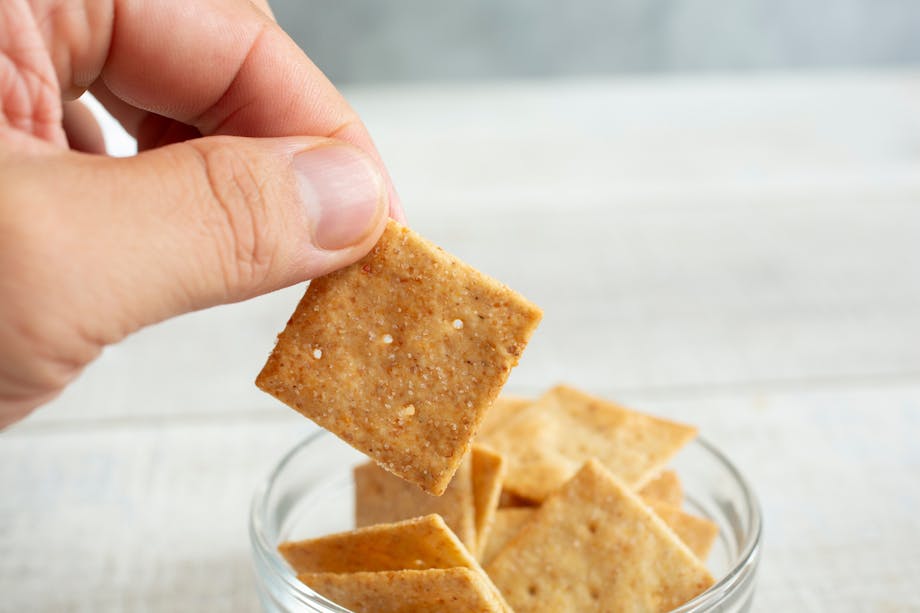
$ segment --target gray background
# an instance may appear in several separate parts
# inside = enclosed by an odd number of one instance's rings
[[[674,71],[723,71],[812,67],[856,67],[906,64],[920,62],[920,0],[612,0],[478,0],[446,2],[408,0],[272,0],[272,5],[280,22],[336,83],[476,79]]]

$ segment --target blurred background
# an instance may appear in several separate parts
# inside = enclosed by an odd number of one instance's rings
[[[920,507],[920,158],[920,3],[907,0],[734,0],[480,1],[461,3],[273,0],[276,17],[361,113],[393,174],[413,228],[542,305],[546,316],[506,389],[532,396],[561,381],[647,411],[694,424],[741,468],[762,500],[767,533],[755,611],[917,611],[920,549],[915,510]],[[173,611],[255,611],[246,534],[247,506],[253,489],[284,451],[315,427],[255,388],[252,382],[305,287],[298,286],[250,301],[188,315],[142,331],[105,352],[62,396],[0,437],[0,610]],[[134,143],[97,105],[112,154],[131,155]]]
[[[725,3],[712,0],[579,0],[568,2],[545,0],[474,0],[452,3],[400,0],[385,3],[372,0],[277,0],[271,4],[279,21],[333,81],[340,84],[548,77],[698,71],[714,72],[808,68],[844,68],[910,64],[920,60],[920,4],[911,0],[739,0]]]

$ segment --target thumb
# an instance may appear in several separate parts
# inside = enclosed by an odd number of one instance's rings
[[[64,237],[64,253],[70,254],[65,264],[80,282],[116,304],[95,304],[96,312],[112,312],[120,320],[119,331],[102,335],[109,343],[142,326],[188,311],[244,299],[324,274],[353,262],[369,251],[379,237],[386,221],[387,199],[385,183],[375,162],[359,149],[345,143],[321,138],[253,139],[221,136],[192,140],[121,159],[71,154],[43,169],[55,175],[53,190],[69,186],[55,201],[68,203],[56,220]]]

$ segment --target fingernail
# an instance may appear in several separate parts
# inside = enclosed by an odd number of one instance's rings
[[[370,158],[355,148],[345,145],[326,145],[295,154],[293,162],[300,194],[312,226],[314,243],[320,248],[328,250],[339,250],[355,245],[367,236],[375,226],[385,202],[383,181],[380,173]]]

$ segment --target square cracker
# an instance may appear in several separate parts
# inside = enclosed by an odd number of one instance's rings
[[[441,496],[434,496],[419,489],[414,485],[401,479],[370,462],[355,467],[353,471],[355,486],[355,525],[359,527],[382,523],[399,521],[433,513],[441,515],[448,526],[472,553],[476,551],[476,523],[472,473],[473,459],[468,455],[461,464]]]
[[[257,386],[335,434],[395,474],[436,495],[443,492],[462,459],[485,413],[499,392],[542,316],[540,309],[505,286],[475,270],[398,223],[390,221],[376,246],[361,261],[311,282],[256,381]]]
[[[298,575],[345,575],[357,573],[371,574],[396,571],[465,568],[482,577],[480,582],[493,594],[492,599],[499,603],[499,610],[511,612],[505,600],[475,559],[439,515],[431,514],[426,516],[389,524],[382,524],[307,540],[281,543],[278,549]]]
[[[517,613],[546,611],[557,612],[599,610],[609,611],[630,610],[657,612],[668,611],[688,601],[712,585],[713,578],[702,563],[638,497],[595,460],[590,460],[563,487],[547,498],[534,516],[485,569]]]
[[[281,543],[278,550],[296,572],[345,573],[365,571],[379,571],[462,567],[477,568],[477,563],[439,515],[432,514],[395,523],[381,524],[307,540]]]
[[[678,507],[644,496],[640,497],[675,534],[700,560],[705,561],[718,534],[718,526],[710,520],[687,513]],[[527,521],[531,519],[536,512],[536,507],[519,507],[515,508],[502,508],[497,510],[491,531],[479,559],[482,564],[488,564],[519,532]]]
[[[702,562],[706,560],[718,534],[718,525],[708,519],[690,514],[675,506],[655,500],[645,500],[651,508],[674,532]]]
[[[538,507],[511,507],[498,509],[495,515],[493,525],[480,558],[481,563],[486,565],[519,533],[522,528],[536,513]]]
[[[436,611],[446,613],[500,613],[506,610],[482,574],[465,568],[412,570],[346,573],[301,573],[298,577],[302,582],[330,600],[353,611],[364,613],[416,613],[422,611]]]
[[[475,554],[480,558],[490,533],[501,494],[505,468],[502,456],[486,448],[474,444],[471,452],[472,466],[472,483],[476,540]]]
[[[497,397],[485,415],[480,426],[478,437],[482,438],[498,428],[525,407],[533,403],[534,399],[507,395],[502,395]]]
[[[683,503],[683,497],[684,497],[682,485],[676,472],[672,469],[662,471],[643,485],[638,492],[640,496],[647,500],[655,500],[676,507],[680,507]]]
[[[688,442],[696,436],[696,428],[633,411],[565,386],[557,386],[483,439],[482,443],[502,454],[508,465],[504,488],[526,499],[540,501],[570,478],[586,460],[596,458],[630,488],[639,488],[660,469]]]

